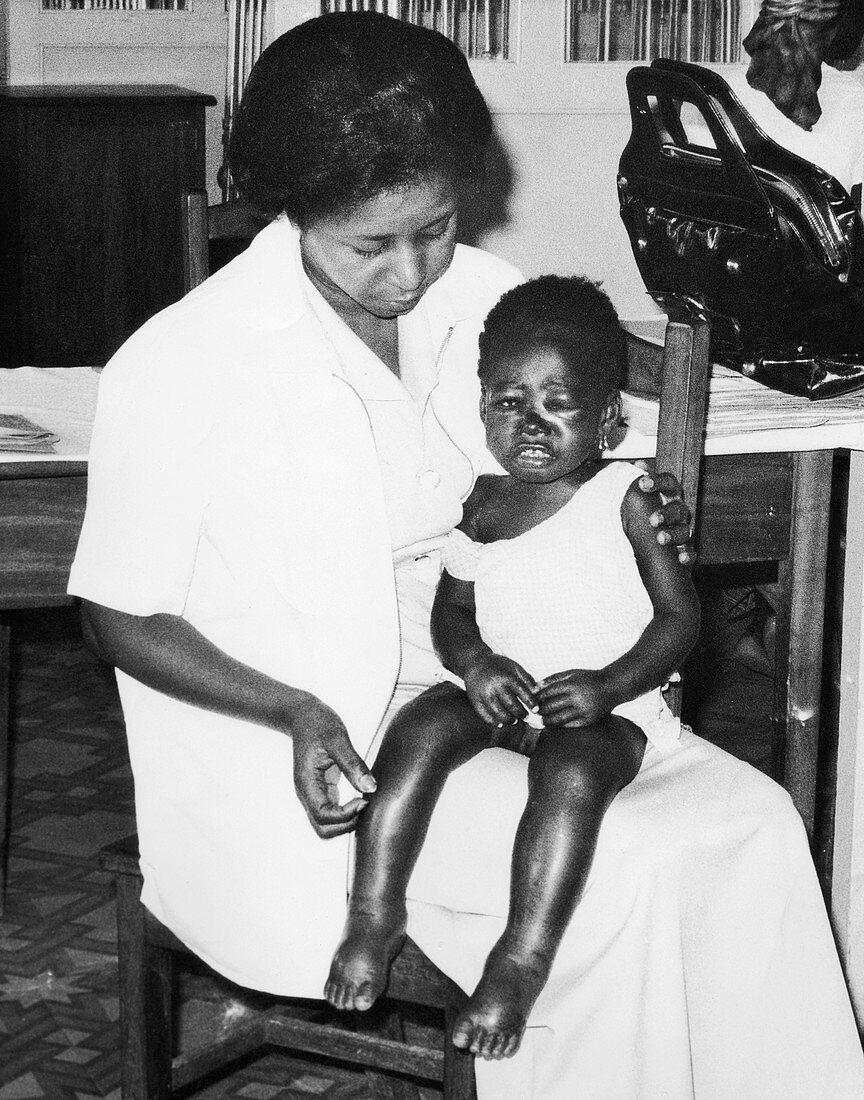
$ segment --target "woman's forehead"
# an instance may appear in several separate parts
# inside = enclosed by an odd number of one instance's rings
[[[414,233],[452,214],[456,206],[456,191],[450,179],[442,173],[434,173],[398,188],[382,191],[345,212],[315,219],[309,228],[322,229],[336,236],[380,238],[405,235]]]

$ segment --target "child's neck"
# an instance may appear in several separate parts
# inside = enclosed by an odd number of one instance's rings
[[[484,541],[516,537],[550,518],[569,502],[578,490],[596,475],[604,464],[600,459],[585,462],[569,475],[548,483],[538,483],[522,481],[511,476],[499,479],[499,507],[493,508],[484,519]]]

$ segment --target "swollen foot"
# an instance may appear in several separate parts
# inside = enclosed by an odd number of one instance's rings
[[[497,1059],[512,1056],[519,1047],[529,1014],[548,977],[551,960],[532,952],[516,952],[499,943],[492,949],[477,987],[455,1022],[452,1038],[454,1045],[487,1059]]]
[[[346,1011],[355,1010],[364,1011],[369,1009],[386,988],[390,966],[405,938],[406,917],[404,911],[397,915],[349,910],[343,937],[334,956],[324,991],[325,998],[335,1008]]]

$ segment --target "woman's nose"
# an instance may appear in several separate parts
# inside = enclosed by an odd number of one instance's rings
[[[407,245],[395,251],[392,257],[392,274],[394,281],[401,292],[410,292],[415,290],[422,284],[425,277],[425,265],[419,252],[413,246]]]

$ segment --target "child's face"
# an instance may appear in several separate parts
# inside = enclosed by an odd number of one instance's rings
[[[610,392],[596,372],[569,361],[553,346],[542,345],[529,347],[500,355],[486,372],[480,410],[486,427],[487,445],[498,462],[515,479],[535,483],[548,483],[575,473],[585,462],[598,458],[600,434],[618,420],[619,396],[616,390]]]

